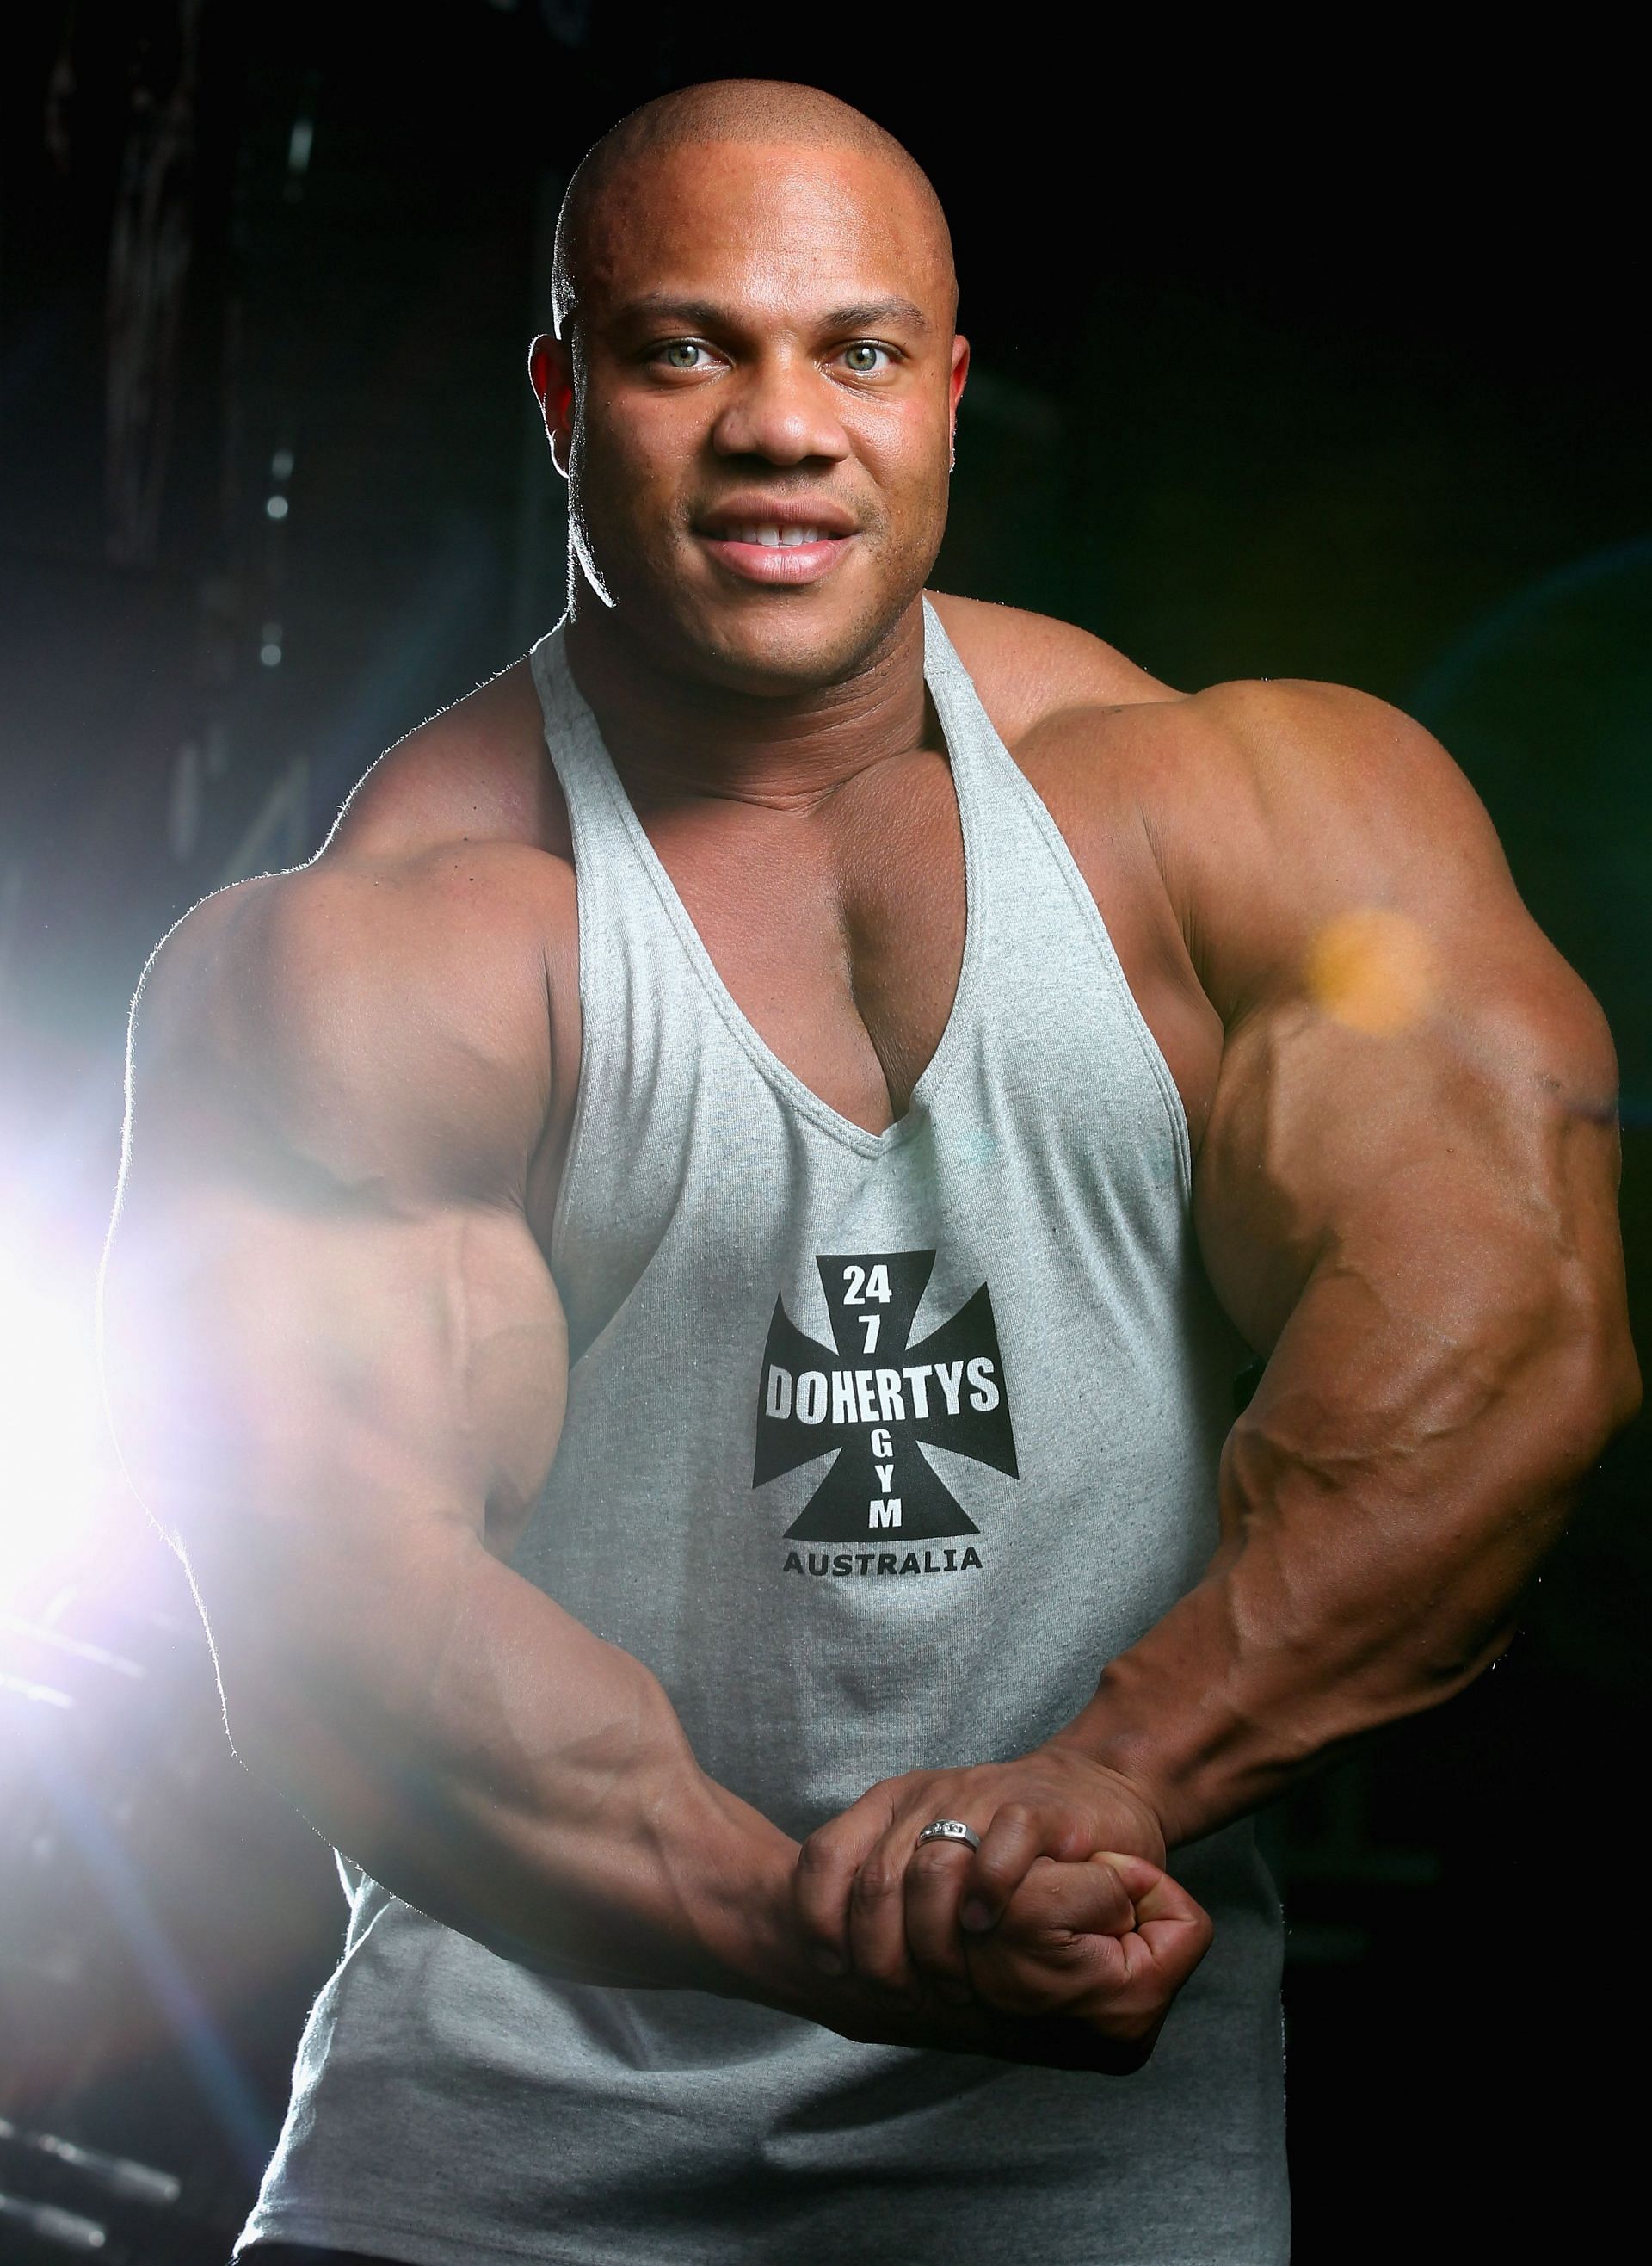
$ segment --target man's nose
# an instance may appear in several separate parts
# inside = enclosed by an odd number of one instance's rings
[[[777,465],[792,465],[813,458],[840,460],[849,455],[849,441],[837,413],[830,382],[812,363],[786,357],[749,365],[742,373],[720,409],[710,436],[719,455],[757,456]]]

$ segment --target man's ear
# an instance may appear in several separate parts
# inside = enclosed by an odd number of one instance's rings
[[[572,357],[567,344],[550,334],[541,334],[533,340],[530,355],[530,376],[541,409],[557,470],[567,477],[571,446],[574,402],[574,378]]]
[[[954,463],[957,412],[969,372],[970,352],[968,340],[959,333],[953,341],[951,374],[949,380],[949,455]]]

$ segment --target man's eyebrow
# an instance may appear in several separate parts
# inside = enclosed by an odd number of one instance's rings
[[[708,332],[739,327],[747,318],[741,308],[665,292],[644,293],[614,309],[618,321],[669,320]],[[881,300],[829,310],[819,320],[820,328],[833,333],[871,328],[891,322],[925,331],[932,326],[918,305],[905,297],[895,296]]]
[[[612,311],[618,321],[669,320],[698,329],[713,330],[723,326],[730,318],[730,311],[712,302],[683,297],[669,292],[644,293],[617,306]]]
[[[916,303],[905,298],[897,296],[874,303],[846,306],[831,311],[824,319],[824,327],[832,331],[871,328],[891,323],[925,330],[931,327],[927,318]]]

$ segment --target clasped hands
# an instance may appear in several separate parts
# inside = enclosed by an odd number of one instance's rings
[[[1146,1794],[1121,1773],[1056,1744],[1008,1763],[908,1774],[882,1781],[803,1841],[793,1880],[793,1922],[816,1970],[836,1979],[830,2023],[846,2035],[1124,2072],[1146,2061],[1173,1999],[1204,1955],[1213,1933],[1208,1915],[1164,1869],[1166,1848],[1158,1816]],[[939,1818],[961,1819],[980,1836],[980,1849],[945,1839],[917,1845],[923,1827]]]

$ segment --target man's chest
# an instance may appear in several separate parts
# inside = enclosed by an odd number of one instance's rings
[[[733,1005],[765,1047],[833,1112],[875,1134],[901,1118],[944,1035],[958,995],[971,918],[980,918],[983,866],[1001,854],[991,828],[978,830],[968,859],[951,773],[942,757],[914,755],[833,798],[830,808],[800,813],[735,805],[640,815],[652,848]],[[1083,762],[1048,735],[1026,766],[1106,925],[1126,979],[1179,1088],[1196,1152],[1220,1063],[1221,1025],[1199,987],[1151,846],[1151,815],[1141,809],[1125,766],[1114,777],[1089,749]],[[557,1101],[534,1209],[552,1201],[579,1075],[577,939],[572,932],[550,948]],[[1063,886],[1052,862],[1044,886]]]

